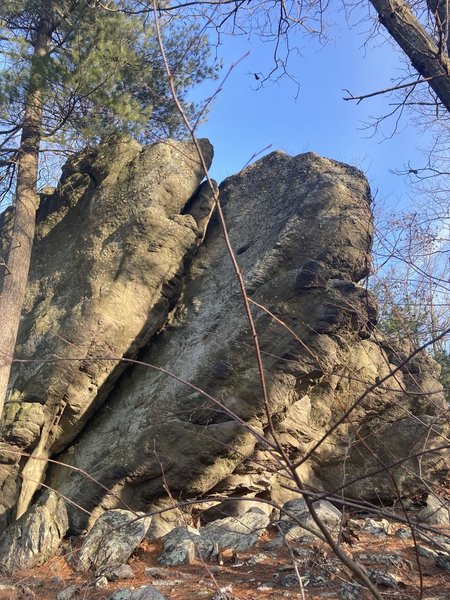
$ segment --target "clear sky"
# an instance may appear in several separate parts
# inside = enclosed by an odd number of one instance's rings
[[[361,8],[359,14],[353,13],[350,27],[342,13],[329,14],[328,41],[323,48],[317,41],[304,39],[300,31],[296,41],[301,48],[302,56],[291,55],[290,72],[298,78],[300,88],[287,78],[267,84],[260,90],[253,73],[267,72],[271,65],[272,45],[261,41],[255,36],[224,36],[218,52],[224,63],[223,74],[249,51],[249,56],[241,60],[233,70],[213,104],[207,123],[199,127],[198,134],[202,137],[209,137],[215,148],[215,158],[211,173],[218,181],[240,170],[251,158],[253,154],[271,145],[263,154],[279,148],[293,155],[307,151],[313,151],[333,159],[353,164],[365,171],[380,202],[399,207],[408,201],[407,195],[413,192],[401,177],[391,174],[390,170],[401,170],[410,160],[413,165],[422,165],[425,160],[419,148],[426,146],[426,142],[406,116],[400,121],[400,132],[390,138],[394,125],[392,120],[385,123],[380,134],[363,128],[371,116],[379,116],[390,110],[388,103],[394,101],[393,97],[381,97],[365,100],[359,104],[343,100],[345,87],[356,95],[375,91],[392,85],[392,78],[401,75],[401,63],[395,46],[390,43],[379,44],[379,39],[364,46],[370,26],[365,9]],[[196,90],[195,95],[210,94],[217,89],[218,83],[214,82]]]

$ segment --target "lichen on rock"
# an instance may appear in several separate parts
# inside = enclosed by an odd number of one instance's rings
[[[369,275],[373,229],[370,190],[365,176],[355,168],[309,153],[291,157],[281,152],[273,152],[222,183],[218,191],[231,243],[243,277],[260,343],[267,389],[267,407],[263,401],[252,336],[235,274],[216,214],[204,234],[217,194],[205,184],[198,188],[204,174],[192,143],[166,142],[143,148],[128,139],[119,150],[101,147],[72,158],[65,168],[59,187],[42,202],[17,356],[39,360],[15,368],[2,430],[5,441],[0,468],[0,500],[4,522],[27,509],[41,480],[67,497],[71,531],[78,532],[91,525],[105,510],[129,507],[138,512],[173,508],[173,500],[193,501],[212,495],[208,516],[219,515],[228,496],[235,505],[226,515],[238,518],[237,498],[255,504],[259,499],[280,506],[299,493],[288,489],[292,479],[270,446],[277,438],[305,485],[326,491],[345,490],[346,497],[387,502],[419,492],[448,473],[448,452],[440,448],[449,428],[442,416],[446,406],[433,361],[423,354],[408,358],[408,352],[389,343],[376,331],[377,307],[374,297],[360,281]],[[209,164],[212,154],[208,141],[200,142]],[[131,365],[118,359],[138,356],[139,364]],[[178,523],[165,523],[161,516],[161,533]],[[30,460],[18,460],[19,452],[31,454]],[[47,465],[53,455],[62,464]]]

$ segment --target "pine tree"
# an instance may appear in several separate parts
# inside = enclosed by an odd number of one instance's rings
[[[144,140],[157,136],[178,135],[180,128],[180,118],[171,97],[153,28],[144,15],[139,16],[139,3],[127,2],[128,13],[121,12],[112,1],[101,4],[94,0],[4,0],[0,7],[0,41],[2,52],[0,71],[0,168],[4,195],[15,189],[13,222],[9,245],[0,261],[3,266],[0,283],[0,417],[3,408],[26,285],[34,233],[35,213],[39,202],[38,189],[40,159],[43,151],[63,151],[93,142],[117,132],[129,133]],[[192,24],[188,27],[172,18],[163,25],[164,40],[171,68],[175,75],[179,94],[183,97],[191,86],[214,74],[214,69],[209,65],[207,41]],[[196,107],[186,104],[187,113],[192,113]]]

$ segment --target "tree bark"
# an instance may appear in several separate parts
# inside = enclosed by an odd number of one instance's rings
[[[448,55],[450,49],[449,30],[449,0],[427,0],[427,5],[430,11],[433,15],[436,23],[436,28],[440,39],[439,41],[440,47],[445,47]]]
[[[0,418],[2,414],[7,394],[8,384],[26,288],[35,228],[35,216],[38,204],[37,185],[43,111],[43,97],[42,80],[39,68],[42,59],[49,53],[51,25],[47,19],[41,19],[37,27],[26,104],[24,114],[19,152],[18,157],[14,217],[7,260],[7,266],[0,296]]]
[[[402,0],[369,0],[378,14],[380,22],[405,53],[418,73],[425,78],[430,78],[429,84],[449,113],[450,111],[450,61],[444,46],[439,48],[438,44],[422,25],[409,8]]]

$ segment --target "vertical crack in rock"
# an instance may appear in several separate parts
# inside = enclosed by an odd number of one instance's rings
[[[26,510],[39,483],[44,476],[49,456],[64,449],[77,435],[102,404],[126,364],[105,358],[135,357],[138,351],[163,324],[176,299],[184,273],[185,265],[204,233],[191,216],[181,214],[204,176],[195,147],[192,143],[169,141],[144,147],[127,138],[118,138],[95,149],[89,149],[67,161],[60,183],[54,193],[43,198],[37,217],[37,231],[26,298],[15,357],[32,360],[14,367],[2,428],[2,436],[5,442],[32,456],[20,459],[23,484],[17,484],[17,469],[5,459],[0,474],[3,493],[0,499],[0,520],[5,524],[14,506],[17,517]],[[208,165],[212,159],[212,147],[206,139],[200,143]]]

